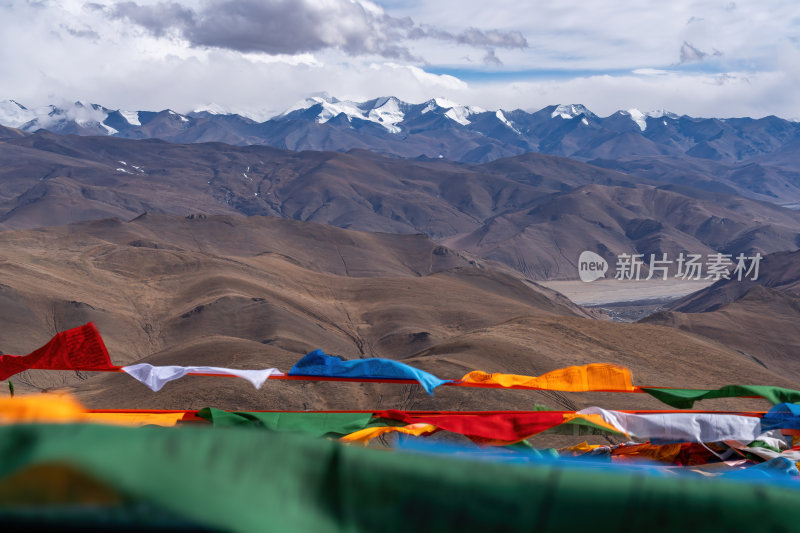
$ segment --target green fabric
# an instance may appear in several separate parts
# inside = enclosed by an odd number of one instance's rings
[[[44,507],[40,505],[32,506],[22,506],[11,509],[0,508],[0,518],[4,531],[13,532],[45,531],[66,533],[79,531],[83,533],[133,532],[176,533],[182,532],[193,533],[216,533],[228,530],[209,527],[165,511],[148,502],[138,501],[127,501],[117,505],[93,505]]]
[[[147,427],[135,428],[94,425],[21,425],[0,427],[0,480],[25,466],[64,461],[134,498],[152,502],[167,511],[207,526],[233,532],[312,531],[316,533],[341,532],[538,531],[726,531],[795,531],[800,520],[800,490],[785,485],[715,479],[656,476],[640,470],[613,471],[597,467],[566,466],[558,461],[520,465],[347,446],[325,439],[245,428],[182,427],[174,428]]]
[[[541,433],[541,435],[551,434],[556,435],[571,435],[575,436],[588,435],[624,435],[623,432],[610,429],[606,427],[598,425],[591,421],[581,418],[576,418],[560,424]]]
[[[767,449],[773,451],[777,453],[781,453],[781,450],[760,440],[757,440],[752,442],[747,445],[750,448],[757,448],[755,447]]]
[[[245,426],[260,427],[275,431],[284,431],[304,433],[315,436],[342,436],[368,427],[372,419],[371,413],[289,413],[267,412],[229,412],[213,408],[204,408],[198,411],[198,416],[212,422],[215,427]]]
[[[791,403],[800,402],[800,391],[795,390],[769,386],[737,385],[728,385],[716,390],[694,389],[671,389],[642,387],[643,391],[665,403],[675,408],[686,409],[693,407],[695,401],[707,399],[741,397],[748,396],[758,396],[764,398],[774,405],[783,402]]]

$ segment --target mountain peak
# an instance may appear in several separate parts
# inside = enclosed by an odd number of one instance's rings
[[[208,103],[210,104],[200,106],[193,110],[192,113],[206,113],[212,115],[225,115],[232,114],[230,110],[218,104],[214,103]]]
[[[286,117],[293,113],[310,109],[316,106],[320,106],[320,110],[315,117],[316,122],[322,124],[342,114],[350,121],[355,118],[361,120],[378,124],[382,126],[392,133],[398,133],[402,130],[396,125],[405,118],[405,110],[409,105],[392,96],[377,98],[373,100],[364,102],[356,102],[345,100],[340,100],[326,94],[310,97],[296,104],[281,114],[279,118]]]
[[[445,98],[437,97],[425,102],[425,107],[421,110],[422,115],[437,108],[445,110],[444,115],[448,118],[460,124],[465,126],[471,123],[468,117],[471,115],[485,112],[486,110],[477,106],[465,106],[457,103]]]
[[[646,113],[646,116],[652,118],[662,118],[667,117],[665,118],[676,119],[680,117],[676,114],[663,109],[659,109],[657,110],[653,110]]]
[[[334,104],[340,103],[338,99],[325,93],[321,95],[315,95],[304,99],[296,103],[284,111],[280,116],[285,116],[296,111],[309,109],[317,105]]]
[[[580,115],[584,115],[584,117],[594,117],[595,115],[584,106],[580,104],[561,104],[556,106],[551,114],[551,118],[560,117],[567,120],[575,118]]]
[[[426,102],[430,105],[434,105],[443,109],[449,109],[457,107],[462,107],[461,105],[446,98],[440,97],[436,97]]]

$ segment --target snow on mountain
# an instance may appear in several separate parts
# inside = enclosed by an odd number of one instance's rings
[[[495,116],[503,123],[515,132],[515,133],[520,134],[520,131],[514,127],[512,123],[506,118],[502,110],[498,110],[497,112],[496,110]]]
[[[667,117],[665,118],[676,119],[680,117],[676,114],[663,109],[658,109],[660,110],[655,110],[647,112],[646,115],[647,117],[656,118],[660,118]]]
[[[337,116],[343,114],[350,120],[353,118],[363,118],[364,116],[363,112],[355,103],[347,101],[343,101],[333,98],[329,100],[319,99],[318,102],[322,104],[322,110],[318,117],[317,122],[324,123]]]
[[[581,104],[562,104],[557,106],[551,114],[551,118],[560,117],[567,120],[572,119],[582,114],[586,117],[591,117],[595,115]]]
[[[463,106],[445,98],[437,97],[426,102],[426,107],[420,112],[424,114],[438,108],[448,110],[443,114],[448,118],[465,126],[471,123],[468,117],[473,114],[482,113],[487,111],[477,106]]]
[[[396,125],[404,120],[405,114],[402,108],[408,105],[393,97],[385,97],[377,100],[374,107],[369,110],[366,119],[380,124],[388,129],[392,133],[398,133],[402,130]]]
[[[200,113],[204,112],[213,115],[225,115],[232,114],[229,110],[222,106],[215,103],[211,103],[206,105],[198,107],[191,112],[196,113]]]
[[[183,122],[187,123],[191,121],[186,117],[172,110],[167,109],[169,110],[166,111],[171,115],[176,117],[182,122]]]
[[[119,112],[126,121],[131,125],[138,126],[142,126],[139,118],[139,112],[135,111],[119,110]]]
[[[639,110],[634,108],[624,111],[620,111],[621,114],[630,116],[631,120],[637,124],[641,131],[645,131],[647,126],[646,121],[647,115]]]
[[[460,106],[458,107],[454,107],[445,112],[445,116],[465,126],[471,123],[468,117],[474,112],[468,107]]]
[[[0,124],[10,127],[19,128],[25,124],[36,118],[36,114],[21,104],[13,100],[0,101]]]
[[[375,123],[382,126],[392,133],[398,133],[402,130],[396,125],[405,119],[404,109],[408,105],[394,97],[384,97],[371,101],[359,103],[339,99],[325,95],[308,98],[287,109],[280,117],[284,117],[296,111],[310,109],[315,106],[320,106],[321,110],[316,117],[316,123],[324,123],[341,114],[345,115],[349,122],[354,118]]]
[[[48,129],[63,123],[72,122],[81,127],[101,127],[110,135],[118,131],[102,123],[108,116],[108,112],[103,107],[96,104],[91,104],[79,101],[58,106],[50,105],[30,109],[13,100],[8,100],[0,104],[0,124],[32,131],[42,128]]]
[[[678,115],[661,109],[657,110],[649,111],[645,113],[635,108],[619,111],[618,113],[624,116],[628,116],[631,120],[637,124],[641,131],[645,131],[647,126],[647,118],[664,118],[677,119]],[[663,121],[665,126],[667,121]]]
[[[109,113],[100,105],[87,103],[82,101],[76,101],[72,106],[68,106],[63,109],[54,108],[55,114],[50,116],[59,116],[63,119],[75,121],[79,126],[89,126],[95,124],[100,124],[106,128],[109,127],[103,124]]]
[[[448,99],[440,97],[435,97],[428,102],[428,106],[426,109],[426,111],[434,109],[436,105],[437,106],[443,109],[448,109],[461,107],[459,104]]]
[[[307,110],[317,106],[321,108],[316,117],[316,122],[324,123],[341,114],[345,115],[350,122],[354,118],[379,124],[392,133],[399,133],[402,129],[397,125],[405,120],[407,111],[412,106],[394,97],[385,97],[365,102],[353,102],[324,95],[311,97],[296,104],[285,111],[280,117],[285,117],[297,111]],[[458,123],[466,126],[470,124],[469,115],[485,112],[482,108],[475,106],[464,106],[444,98],[438,97],[425,102],[424,107],[420,112],[422,114],[439,109],[444,111],[444,116]]]
[[[317,105],[321,106],[321,110],[317,116],[316,122],[320,123],[324,123],[344,112],[348,119],[355,117],[364,119],[364,114],[357,104],[347,101],[342,101],[334,97],[324,96],[314,96],[299,102],[285,111],[281,116],[285,116],[295,111],[309,109]]]

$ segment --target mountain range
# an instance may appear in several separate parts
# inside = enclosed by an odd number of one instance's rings
[[[644,113],[632,108],[603,118],[578,104],[552,105],[531,113],[520,109],[489,111],[478,107],[461,105],[439,97],[416,105],[389,96],[358,103],[320,95],[306,100],[265,121],[259,121],[212,106],[183,114],[168,109],[156,112],[115,110],[83,102],[30,109],[13,100],[0,101],[0,125],[30,132],[42,129],[61,134],[98,135],[137,139],[156,138],[178,143],[219,142],[235,145],[264,145],[295,150],[349,151],[356,148],[406,158],[443,158],[455,161],[479,163],[530,152],[549,154],[644,172],[653,180],[677,168],[693,186],[729,190],[757,199],[790,204],[800,203],[800,124],[773,116],[761,118],[698,118],[661,111]]]
[[[531,153],[482,164],[457,163],[446,160],[409,160],[362,151],[340,152],[298,152],[262,146],[239,147],[218,143],[174,144],[155,139],[133,140],[110,137],[62,135],[40,132],[0,139],[0,228],[22,229],[113,217],[129,220],[143,213],[265,215],[329,224],[348,229],[402,233],[423,233],[446,245],[507,264],[533,279],[568,279],[577,277],[577,258],[583,250],[594,250],[612,264],[619,253],[732,253],[768,253],[796,249],[800,243],[800,212],[732,194],[657,182],[565,158]]]

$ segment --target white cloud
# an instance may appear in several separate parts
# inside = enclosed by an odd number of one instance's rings
[[[658,76],[665,75],[669,74],[669,71],[663,69],[645,68],[635,69],[631,72],[637,75],[654,76]]]
[[[800,99],[795,88],[800,80],[800,53],[797,40],[800,11],[793,0],[774,0],[730,6],[706,0],[665,2],[649,0],[630,5],[611,0],[534,2],[521,9],[518,1],[500,0],[489,3],[460,0],[438,0],[434,2],[358,1],[353,17],[328,20],[320,47],[296,53],[238,52],[231,47],[192,45],[192,35],[168,23],[161,33],[146,29],[124,17],[110,20],[106,11],[87,6],[87,0],[43,1],[6,0],[0,3],[0,98],[13,98],[31,106],[81,99],[116,108],[189,110],[211,102],[262,117],[280,111],[309,94],[324,91],[341,98],[365,99],[389,94],[416,103],[437,95],[490,109],[513,108],[535,109],[554,103],[581,102],[600,115],[633,107],[642,109],[665,108],[684,114],[728,116],[777,114],[788,117],[800,117]],[[172,0],[172,4],[201,13],[212,4],[209,0]],[[309,10],[344,9],[342,0],[304,1]],[[504,71],[560,71],[558,76],[500,77]],[[679,65],[684,42],[699,52],[685,67]],[[405,21],[406,31],[393,35],[384,20]],[[154,6],[163,0],[138,0],[136,6]],[[355,44],[346,36],[359,35],[370,40]],[[391,45],[407,49],[408,54],[393,55]],[[495,50],[503,65],[491,60],[490,50]],[[95,0],[111,6],[122,5],[114,0]],[[458,69],[469,69],[476,76],[469,77]]]
[[[485,107],[492,101],[502,101],[505,109],[521,108],[531,110],[558,103],[582,103],[598,115],[606,116],[620,109],[635,108],[642,110],[664,109],[700,117],[764,116],[770,114],[791,118],[800,115],[800,97],[790,88],[800,81],[797,77],[778,72],[764,73],[731,73],[724,76],[715,75],[673,73],[656,76],[643,75],[581,77],[562,81],[520,82],[501,85],[471,86],[469,101]]]

